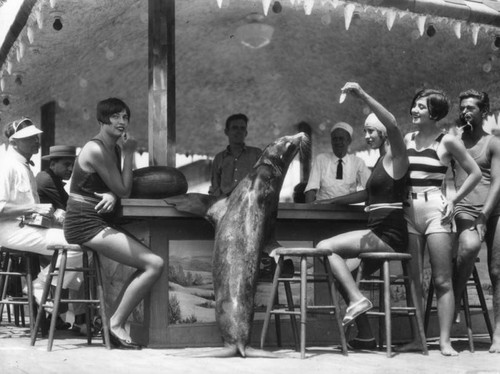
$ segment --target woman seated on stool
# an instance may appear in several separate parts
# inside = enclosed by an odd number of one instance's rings
[[[142,347],[132,341],[125,327],[127,319],[133,310],[146,295],[161,274],[163,267],[163,260],[134,238],[114,228],[110,221],[118,198],[125,198],[130,194],[132,186],[132,169],[133,157],[136,146],[136,140],[127,137],[130,114],[128,106],[118,98],[110,98],[97,103],[97,119],[101,129],[93,139],[84,145],[75,163],[71,184],[64,229],[65,236],[69,243],[83,245],[117,262],[137,269],[125,286],[121,293],[121,299],[114,313],[110,318],[110,338],[113,346],[124,349],[139,349]],[[123,169],[121,165],[121,156],[123,152]],[[118,144],[121,143],[121,152]]]
[[[330,249],[334,252],[329,257],[330,265],[334,275],[343,287],[349,299],[349,304],[343,322],[344,326],[348,325],[353,322],[355,318],[372,308],[372,303],[360,292],[344,259],[357,257],[360,253],[373,252],[401,252],[406,250],[408,234],[403,212],[403,204],[406,188],[406,177],[409,163],[403,138],[394,116],[378,102],[364,91],[357,83],[349,82],[342,89],[343,93],[351,94],[359,98],[369,106],[373,113],[368,116],[365,122],[364,132],[367,144],[373,149],[379,149],[380,155],[367,182],[365,190],[327,200],[316,201],[323,204],[348,204],[366,202],[366,209],[369,213],[367,229],[344,233],[322,241],[316,247]]]

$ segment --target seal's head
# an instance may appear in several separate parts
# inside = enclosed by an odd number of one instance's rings
[[[272,167],[280,177],[285,175],[289,165],[298,152],[299,152],[303,155],[310,151],[310,142],[308,136],[302,132],[295,135],[281,137],[266,147],[261,156],[253,168],[256,168],[261,165],[268,165]]]

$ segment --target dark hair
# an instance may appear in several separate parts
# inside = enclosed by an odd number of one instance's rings
[[[123,110],[125,110],[128,116],[130,117],[130,110],[128,106],[121,100],[117,98],[110,98],[100,101],[97,105],[96,112],[97,120],[102,123],[106,124],[110,124],[110,116]]]
[[[442,90],[434,89],[420,89],[415,95],[412,101],[410,108],[410,115],[412,109],[414,106],[416,101],[422,98],[427,98],[427,105],[429,112],[430,118],[438,121],[445,117],[448,113],[449,109],[449,101],[446,95]]]
[[[20,119],[9,123],[4,127],[4,136],[8,139],[15,133],[20,130],[29,126],[33,125],[33,124],[32,120],[26,117],[24,117]]]
[[[480,109],[482,113],[488,113],[490,109],[489,98],[488,94],[485,92],[480,92],[476,90],[472,89],[468,89],[468,90],[463,91],[459,94],[459,98],[460,102],[465,99],[470,98],[474,98],[478,99],[477,107]]]
[[[245,114],[239,113],[238,114],[234,114],[228,117],[225,124],[225,128],[228,129],[230,125],[231,122],[238,120],[243,120],[247,125],[248,123],[248,118]]]

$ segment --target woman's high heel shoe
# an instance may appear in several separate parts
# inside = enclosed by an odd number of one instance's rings
[[[117,336],[111,331],[109,333],[110,338],[110,342],[112,346],[119,349],[123,349],[138,350],[142,349],[142,346],[127,339],[122,339]]]

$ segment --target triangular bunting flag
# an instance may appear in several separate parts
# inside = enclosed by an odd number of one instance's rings
[[[457,21],[453,23],[453,29],[456,36],[459,40],[461,37],[461,22]]]
[[[477,24],[473,24],[472,27],[472,34],[473,44],[476,45],[477,45],[478,34],[479,32],[480,26]]]
[[[418,29],[420,33],[420,36],[423,36],[425,29],[425,25],[427,17],[428,16],[422,15],[424,16],[420,15],[422,16],[418,16],[417,21]]]
[[[222,1],[224,0],[217,0],[218,7],[221,8],[222,6]]]
[[[263,9],[265,17],[266,16],[267,16],[271,1],[272,0],[262,0]]]
[[[344,9],[345,25],[346,30],[348,30],[352,19],[352,15],[353,15],[355,9],[355,5],[350,3],[346,5],[345,5]]]
[[[386,21],[387,27],[389,31],[391,30],[394,23],[396,16],[396,12],[394,11],[395,10],[389,9],[386,14]]]
[[[314,4],[314,0],[305,0],[304,3],[304,10],[306,15],[309,15],[313,12],[312,11]]]

